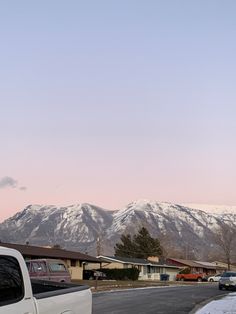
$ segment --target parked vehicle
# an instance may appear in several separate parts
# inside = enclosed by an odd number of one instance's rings
[[[101,272],[103,271],[93,270],[84,270],[83,273],[83,279],[86,280],[93,280],[97,279],[99,280],[103,280],[107,278],[105,273]]]
[[[22,256],[18,251],[0,246],[0,314],[65,314],[92,314],[92,298],[90,289],[86,286],[77,285],[70,283],[61,283],[49,281],[35,280],[30,281],[29,273],[27,269],[26,264]]]
[[[33,260],[26,260],[26,264],[31,278],[34,279],[38,279],[55,281],[60,282],[71,282],[71,277],[68,269],[66,265],[62,260],[50,259],[37,259]]]
[[[199,281],[197,282],[207,281],[207,278],[205,273],[191,273],[185,274],[181,273],[183,274],[177,274],[176,276],[176,280],[179,281]]]
[[[235,289],[236,287],[236,272],[230,271],[228,271],[223,273],[219,281],[219,290],[225,289],[227,290],[231,289]]]
[[[217,275],[210,276],[206,279],[210,282],[218,282],[220,279],[222,275],[223,274],[215,274]]]

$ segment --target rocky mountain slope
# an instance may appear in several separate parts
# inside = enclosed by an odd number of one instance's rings
[[[0,224],[0,237],[1,241],[8,242],[25,243],[27,241],[32,244],[45,245],[53,245],[58,244],[65,248],[77,250],[96,255],[96,251],[98,246],[103,254],[112,254],[115,243],[119,240],[121,234],[125,232],[133,234],[142,226],[146,227],[152,236],[159,237],[166,247],[185,252],[185,256],[190,257],[192,253],[199,258],[204,258],[210,248],[214,248],[213,234],[223,220],[224,223],[233,222],[236,226],[236,214],[213,214],[207,213],[201,210],[193,209],[181,205],[166,203],[160,203],[153,201],[140,200],[129,204],[123,209],[117,211],[111,212],[90,204],[81,204],[64,207],[29,205],[22,211]]]

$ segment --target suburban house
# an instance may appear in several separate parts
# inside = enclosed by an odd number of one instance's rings
[[[214,263],[200,261],[188,260],[181,259],[175,258],[167,258],[167,263],[173,265],[178,266],[182,268],[189,268],[191,273],[205,273],[208,275],[212,275],[218,273],[216,272],[220,272],[224,271],[224,269],[218,265],[217,265]]]
[[[223,268],[225,272],[228,268],[228,264],[223,262],[217,261],[215,261],[212,263],[219,267]],[[236,271],[236,266],[235,264],[231,264],[230,266],[230,270],[232,271]]]
[[[67,265],[71,275],[72,280],[76,280],[83,279],[83,270],[91,263],[98,266],[95,268],[100,268],[101,262],[95,257],[90,256],[79,252],[65,250],[58,247],[41,247],[29,245],[16,244],[10,243],[6,243],[0,242],[0,246],[11,248],[18,250],[23,256],[25,260],[30,259],[53,258],[63,260]]]
[[[130,268],[134,267],[138,268],[140,272],[139,275],[139,280],[160,280],[162,274],[169,275],[169,280],[175,280],[176,273],[179,273],[180,267],[178,266],[159,262],[158,258],[151,257],[147,259],[131,258],[112,256],[104,256],[102,255],[97,257],[101,262],[101,268]]]

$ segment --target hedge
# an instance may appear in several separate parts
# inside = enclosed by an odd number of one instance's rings
[[[137,268],[133,267],[134,268],[119,269],[113,268],[115,269],[111,269],[103,268],[98,270],[101,271],[106,274],[108,280],[134,280],[132,281],[138,280],[139,275],[139,271]]]

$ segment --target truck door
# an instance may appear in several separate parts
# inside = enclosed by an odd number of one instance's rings
[[[15,257],[11,256],[4,255],[0,255],[0,314],[13,314],[17,313],[18,314],[37,314],[35,307],[33,297],[25,297],[24,281],[23,278],[20,266],[17,259]]]

